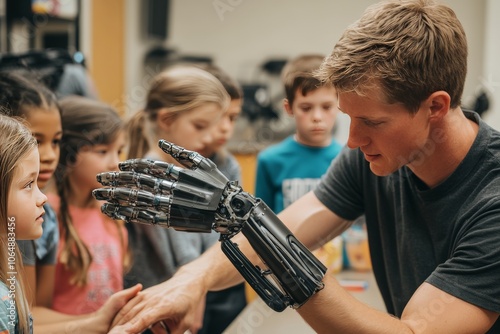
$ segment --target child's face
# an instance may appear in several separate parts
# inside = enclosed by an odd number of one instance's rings
[[[115,140],[108,144],[102,144],[84,147],[78,152],[74,166],[69,170],[69,179],[72,186],[83,194],[90,194],[93,189],[101,187],[100,183],[97,182],[96,175],[103,172],[118,171],[118,167],[125,144],[125,135],[124,131],[120,131]]]
[[[9,190],[8,205],[7,211],[8,215],[8,221],[9,227],[15,227],[16,239],[21,240],[30,240],[39,238],[42,234],[43,215],[45,212],[42,205],[47,201],[47,197],[38,189],[37,180],[40,166],[38,149],[33,149],[30,153],[20,160],[14,172],[12,183]]]
[[[224,113],[219,122],[212,131],[212,143],[207,146],[206,150],[200,152],[203,156],[209,157],[223,147],[228,141],[232,136],[234,132],[235,123],[241,113],[243,100],[241,99],[235,99],[231,101],[228,110]]]
[[[40,160],[40,171],[38,179],[38,188],[43,189],[55,171],[59,159],[60,149],[60,141],[62,137],[62,130],[60,112],[54,107],[47,109],[34,109],[29,112],[27,119],[31,131],[37,140],[39,146]]]
[[[199,152],[206,150],[207,146],[213,142],[213,130],[220,120],[223,112],[216,104],[210,103],[187,112],[180,115],[167,124],[164,124],[163,130],[164,128],[163,138],[178,145],[183,147],[188,150]]]
[[[290,106],[285,100],[285,109],[287,113],[295,118],[296,128],[296,138],[299,143],[310,146],[324,147],[328,145],[331,141],[333,129],[338,111],[337,106],[337,100],[335,88],[325,87],[321,87],[309,92],[304,96],[299,89],[296,91],[293,105]]]

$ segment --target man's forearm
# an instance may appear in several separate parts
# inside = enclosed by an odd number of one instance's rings
[[[222,251],[220,243],[216,243],[197,259],[185,265],[179,269],[179,274],[188,272],[202,281],[206,291],[215,291],[224,289],[238,284],[244,281],[240,274]],[[255,252],[251,247],[246,239],[242,235],[238,235],[231,239],[233,242],[237,243],[241,251],[254,263],[260,263],[259,259]]]
[[[324,281],[325,285],[324,289],[315,294],[309,301],[297,310],[307,323],[318,333],[381,333],[385,334],[394,333],[396,334],[413,333],[402,321],[386,313],[379,311],[368,306],[359,301],[340,286],[332,274],[329,271],[325,276]]]

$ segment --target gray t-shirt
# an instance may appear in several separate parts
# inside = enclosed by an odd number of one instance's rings
[[[213,155],[210,159],[216,164],[218,169],[231,181],[237,181],[241,184],[241,167],[236,159],[231,153],[227,152],[217,153]]]
[[[397,316],[401,316],[403,309],[417,288],[425,281],[448,293],[477,306],[496,312],[500,312],[500,223],[500,133],[487,125],[475,113],[465,112],[466,116],[479,124],[479,132],[468,154],[454,172],[438,186],[430,189],[413,174],[409,168],[403,167],[389,176],[379,177],[373,174],[359,149],[351,150],[345,149],[334,162],[315,192],[319,200],[339,216],[351,220],[365,213],[374,273],[388,311]],[[500,333],[500,319],[489,332]]]
[[[163,282],[172,277],[179,267],[197,258],[202,252],[198,233],[193,233],[177,231],[172,228],[164,228],[157,226],[138,224],[126,224],[129,237],[129,245],[132,255],[132,267],[126,274],[124,278],[124,286],[127,288],[142,282],[144,289]]]

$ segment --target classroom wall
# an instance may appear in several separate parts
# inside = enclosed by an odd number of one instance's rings
[[[313,2],[302,0],[251,0],[170,0],[169,38],[165,43],[146,38],[142,32],[143,18],[142,10],[143,2],[139,0],[124,0],[124,6],[124,50],[123,84],[123,91],[119,98],[120,108],[128,114],[142,107],[149,80],[158,70],[154,69],[144,70],[143,58],[150,48],[160,45],[172,48],[183,54],[212,56],[216,62],[232,75],[244,82],[263,79],[258,67],[269,58],[292,57],[304,52],[318,52],[326,54],[330,52],[335,42],[346,27],[360,16],[365,8],[378,0],[335,0],[317,0]],[[500,11],[500,2],[496,0],[444,0],[454,9],[464,26],[469,41],[469,66],[463,101],[465,105],[470,105],[480,90],[485,86],[493,104],[484,118],[495,128],[500,129],[500,103],[494,103],[500,100],[500,44],[496,42],[495,36],[500,29],[500,23],[494,15]],[[93,59],[92,43],[90,39],[93,23],[91,6],[93,1],[84,1],[82,20],[82,48],[91,64]],[[347,132],[343,126],[338,135],[342,139],[346,138]],[[347,122],[341,118],[340,123]]]
[[[243,0],[196,1],[172,0],[171,35],[168,45],[188,53],[213,55],[216,61],[234,75],[243,80],[248,80],[253,77],[259,64],[271,57],[292,57],[304,52],[316,52],[328,54],[346,27],[361,16],[366,7],[379,0],[338,0],[334,1],[328,0],[307,1],[301,0],[276,0],[272,1],[260,0],[247,1]],[[484,41],[485,1],[447,0],[461,20],[468,35],[470,53],[469,78],[466,91],[471,91],[482,72],[483,47]],[[223,9],[216,5],[223,3],[228,6]]]

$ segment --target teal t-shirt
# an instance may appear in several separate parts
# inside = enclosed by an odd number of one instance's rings
[[[278,144],[269,147],[259,153],[257,161],[257,166],[255,196],[262,199],[275,213],[278,213],[299,198],[315,188],[321,178],[326,172],[332,161],[340,152],[342,148],[341,144],[334,140],[327,147],[316,147],[306,146],[298,143],[290,136]]]

